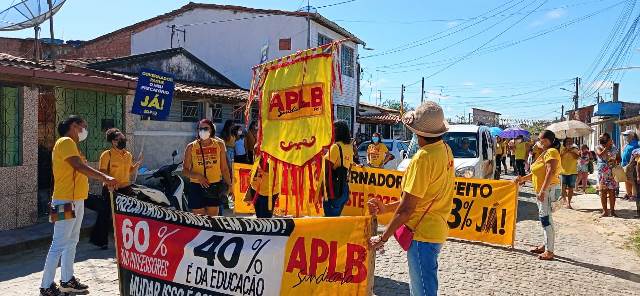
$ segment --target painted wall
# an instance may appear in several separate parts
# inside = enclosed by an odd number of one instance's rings
[[[38,115],[37,111],[38,101],[38,88],[24,87],[20,87],[21,96],[23,100],[22,109],[22,162],[20,166],[6,167],[0,167],[0,210],[0,230],[7,230],[31,225],[35,223],[37,218],[37,166],[38,162],[37,149],[37,137],[32,133],[38,129]]]
[[[292,54],[307,47],[307,23],[305,18],[288,16],[274,15],[239,21],[234,21],[219,23],[199,24],[215,20],[233,19],[257,16],[253,13],[205,9],[196,9],[132,34],[131,48],[132,54],[139,54],[171,48],[171,25],[198,24],[179,28],[186,30],[186,40],[184,42],[181,34],[174,35],[173,47],[183,47],[200,59],[242,87],[248,88],[250,84],[252,67],[260,62],[262,46],[269,44],[268,55],[269,60]],[[357,103],[357,72],[353,77],[343,76],[343,94],[337,92],[334,98],[334,104],[355,107]],[[344,38],[331,30],[311,21],[311,47],[316,46],[318,33],[322,34],[335,40]],[[278,50],[280,38],[291,38],[291,50]],[[354,62],[357,62],[358,50],[357,45],[351,41],[344,44],[354,49]],[[358,131],[358,124],[354,123],[354,130]]]

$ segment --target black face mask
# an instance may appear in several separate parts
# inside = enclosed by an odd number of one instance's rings
[[[121,139],[120,141],[119,139],[116,145],[117,148],[122,150],[126,148],[126,141],[125,139]]]

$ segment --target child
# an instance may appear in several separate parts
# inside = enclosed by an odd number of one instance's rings
[[[585,192],[588,186],[588,176],[590,172],[589,168],[591,160],[591,155],[589,151],[588,146],[583,144],[581,147],[580,157],[578,160],[577,171],[578,175],[578,179],[576,185],[576,189],[579,191]],[[582,184],[582,189],[580,188]]]

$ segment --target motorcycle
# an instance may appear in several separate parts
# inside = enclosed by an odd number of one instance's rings
[[[172,154],[172,163],[167,165],[162,166],[156,170],[149,176],[144,179],[147,180],[158,179],[160,185],[154,187],[135,184],[132,187],[138,198],[144,201],[148,201],[155,204],[170,208],[184,211],[188,211],[188,206],[184,192],[185,185],[183,180],[174,172],[183,162],[175,163],[175,158],[178,152],[174,150]]]

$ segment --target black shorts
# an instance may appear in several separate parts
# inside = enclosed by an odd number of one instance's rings
[[[221,205],[222,197],[222,190],[212,190],[216,185],[221,188],[222,186],[222,182],[216,183],[211,185],[211,189],[203,188],[200,184],[191,182],[189,188],[188,200],[188,204],[190,209],[200,209],[210,207],[217,207]]]

